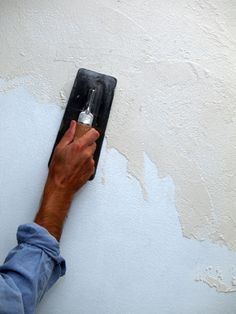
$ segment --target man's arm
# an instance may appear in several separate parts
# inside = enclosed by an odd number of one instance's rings
[[[74,138],[77,123],[73,120],[70,127],[56,148],[50,165],[48,177],[46,182],[40,207],[35,219],[35,223],[22,225],[18,229],[17,234],[18,246],[9,253],[4,263],[0,268],[0,313],[17,313],[21,314],[34,313],[36,305],[40,300],[44,294],[57,280],[61,276],[65,274],[65,261],[60,255],[59,246],[58,242],[60,238],[64,222],[66,217],[75,192],[79,190],[87,181],[94,172],[94,165],[93,156],[96,146],[95,142],[99,135],[97,131],[93,129],[80,138]]]
[[[94,162],[93,157],[96,147],[95,142],[99,136],[99,134],[94,128],[80,138],[74,138],[77,123],[73,120],[70,128],[66,133],[61,141],[57,146],[50,165],[48,178],[45,187],[43,195],[42,203],[35,219],[36,223],[44,227],[59,241],[62,231],[63,225],[69,209],[74,193],[82,187],[87,180],[91,177],[94,172]]]

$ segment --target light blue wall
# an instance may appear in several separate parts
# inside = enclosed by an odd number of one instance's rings
[[[223,247],[212,244],[186,239],[182,235],[175,205],[175,187],[171,177],[159,178],[157,169],[146,156],[145,159],[145,173],[148,199],[144,200],[139,183],[127,173],[127,160],[114,149],[107,149],[104,144],[96,179],[88,184],[76,196],[64,229],[61,245],[62,253],[67,262],[67,273],[45,297],[38,309],[39,314],[79,313],[84,314],[202,314],[232,314],[236,312],[236,295],[220,293],[201,282],[196,282],[197,276],[207,270],[217,277],[217,269],[221,269],[226,283],[236,271],[236,254]],[[0,171],[1,175],[0,184],[0,215],[1,219],[0,238],[1,263],[9,250],[15,245],[15,231],[19,224],[32,221],[38,206],[47,172],[47,163],[64,110],[53,104],[40,104],[23,86],[0,94]]]

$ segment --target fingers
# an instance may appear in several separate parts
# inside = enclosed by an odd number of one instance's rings
[[[95,142],[91,145],[84,148],[81,148],[81,146],[79,142],[74,142],[70,145],[73,145],[74,156],[71,160],[75,166],[76,168],[79,164],[80,165],[87,163],[88,160],[93,160],[93,156],[95,152],[96,148],[96,144]]]
[[[96,146],[96,143],[93,143],[93,144],[89,146],[86,150],[87,151],[89,156],[92,157],[94,155],[96,148],[97,144]]]
[[[73,141],[76,129],[76,125],[77,125],[76,121],[72,120],[70,124],[70,127],[69,128],[64,135],[61,140],[59,144],[62,148],[63,147],[69,144]]]
[[[93,156],[95,152],[96,148],[96,143],[93,143],[93,144],[89,146],[83,150],[79,152],[77,160],[77,163],[85,163],[89,160],[93,160]]]
[[[81,182],[83,182],[83,184],[88,181],[93,174],[94,174],[95,170],[95,164],[93,159],[88,159],[90,160],[86,160],[88,161],[84,163],[83,168],[83,174],[81,174],[80,179],[79,185],[81,185]]]
[[[76,157],[74,157],[74,164],[76,165],[83,164],[83,165],[88,162],[92,163],[94,168],[94,163],[93,156],[95,152],[96,148],[96,142],[95,142],[98,138],[100,133],[93,128],[88,131],[84,135],[79,138],[75,137],[73,142],[71,143],[71,147],[73,150]]]
[[[83,147],[89,146],[93,144],[99,137],[100,135],[98,131],[93,128],[92,128],[82,136],[80,138],[76,138],[74,141],[79,143],[80,146]]]
[[[96,149],[96,143],[93,143],[93,144],[86,148],[83,152],[83,154],[82,152],[85,161],[89,159],[93,159],[93,156]]]

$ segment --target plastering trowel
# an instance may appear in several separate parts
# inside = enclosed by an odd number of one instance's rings
[[[101,135],[97,141],[97,147],[94,155],[95,165],[95,170],[97,166],[101,150],[107,124],[117,81],[116,78],[85,69],[80,69],[77,74],[70,96],[56,139],[49,162],[50,163],[55,147],[59,142],[70,125],[71,120],[75,120],[78,121],[76,132],[76,136],[80,137],[88,131],[92,127],[96,128]],[[90,179],[91,181],[94,177],[96,172],[96,169],[94,174]]]

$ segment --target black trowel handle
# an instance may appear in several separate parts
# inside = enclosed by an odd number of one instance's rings
[[[79,123],[78,123],[76,128],[75,137],[80,138],[82,136],[91,129],[91,126],[85,124]]]

